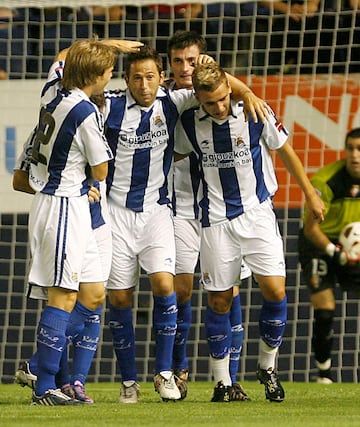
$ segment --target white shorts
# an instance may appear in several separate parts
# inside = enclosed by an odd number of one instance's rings
[[[176,274],[192,274],[194,273],[199,256],[201,233],[201,226],[199,221],[195,219],[185,219],[175,216],[174,219],[175,243],[176,249],[176,266],[175,268]]]
[[[252,273],[250,269],[246,263],[245,263],[244,259],[242,259],[240,273],[240,280],[244,280],[248,278],[252,275]]]
[[[109,214],[110,213],[113,244],[113,253],[111,270],[109,279],[107,285],[107,289],[115,290],[132,288],[138,284],[140,272],[140,266],[148,274],[160,272],[168,272],[175,275],[175,246],[174,229],[171,209],[165,205],[156,205],[152,211],[142,212],[135,212],[129,209],[117,206],[110,200],[108,200]]]
[[[105,283],[108,279],[110,273],[112,258],[112,237],[110,224],[106,223],[100,227],[93,230],[97,246],[96,247],[97,256],[100,261],[99,268],[102,272],[101,276],[97,276],[103,278],[98,282],[103,282]],[[94,282],[93,278],[94,276],[93,267],[90,262],[88,262],[89,259],[94,257],[96,255],[87,251],[85,258],[84,264],[80,276],[80,283],[90,283]]]
[[[229,289],[235,284],[239,284],[241,269],[241,262],[243,257],[252,273],[267,276],[286,276],[282,236],[280,234],[277,221],[270,201],[265,201],[259,206],[230,221],[210,227],[203,228],[200,253],[200,262],[204,289],[212,291],[221,291]]]
[[[110,224],[110,220],[107,203],[106,192],[106,186],[105,181],[100,182],[101,202],[101,214],[105,222],[103,225],[93,230],[96,240],[99,253],[99,257],[101,262],[101,268],[103,272],[103,277],[102,281],[105,283],[108,279],[110,273],[112,257],[112,237]],[[89,283],[93,282],[92,277],[93,273],[87,261],[89,255],[87,252],[85,260],[84,267],[81,273],[80,280],[81,283]]]
[[[58,287],[78,292],[80,282],[103,282],[107,277],[107,271],[102,262],[105,256],[101,252],[105,252],[99,245],[97,234],[101,233],[101,227],[96,233],[91,227],[89,204],[87,196],[67,198],[47,195],[38,192],[34,197],[29,216],[29,227],[31,258],[31,262],[28,280],[30,287],[30,297],[37,298],[46,298],[46,293],[37,291],[35,287]],[[107,241],[107,253],[111,254],[111,241]]]

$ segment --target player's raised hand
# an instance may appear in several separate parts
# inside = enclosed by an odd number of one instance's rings
[[[123,40],[109,39],[105,39],[107,40],[102,40],[102,42],[108,45],[113,47],[117,50],[123,53],[134,53],[138,51],[140,47],[141,47],[145,44],[142,43],[137,41]]]
[[[268,120],[269,114],[269,108],[267,103],[262,99],[256,96],[253,92],[249,90],[249,91],[245,92],[243,96],[244,108],[244,115],[247,122],[250,115],[253,119],[256,124],[259,117],[262,123],[264,123]]]

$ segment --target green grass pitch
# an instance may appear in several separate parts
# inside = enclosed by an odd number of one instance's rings
[[[29,388],[23,388],[15,384],[0,385],[0,426],[49,426],[77,426],[81,427],[98,426],[115,426],[119,427],[136,426],[163,426],[170,427],[199,426],[278,427],[347,427],[360,426],[360,385],[347,383],[327,385],[312,383],[283,383],[286,393],[286,400],[281,403],[271,403],[265,400],[263,386],[256,382],[242,383],[252,402],[210,403],[214,384],[203,382],[196,383],[190,382],[188,396],[184,401],[174,402],[162,402],[151,383],[141,383],[141,400],[139,404],[128,405],[118,404],[119,384],[111,383],[89,383],[86,390],[95,400],[95,405],[82,405],[78,407],[53,407],[31,406],[30,401],[31,392]]]

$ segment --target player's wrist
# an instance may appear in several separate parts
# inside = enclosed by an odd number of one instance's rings
[[[334,243],[330,242],[330,244],[329,242],[325,249],[326,254],[330,257],[333,258],[335,254],[336,250],[336,245]]]
[[[346,265],[348,261],[347,258],[346,252],[342,250],[341,246],[335,244],[331,242],[326,246],[325,251],[328,256],[334,260],[334,262],[342,266]]]

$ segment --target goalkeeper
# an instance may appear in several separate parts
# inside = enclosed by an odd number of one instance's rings
[[[334,380],[331,374],[331,353],[333,342],[333,333],[332,328],[335,312],[335,299],[334,290],[337,282],[343,291],[360,291],[360,259],[354,255],[348,254],[338,243],[338,237],[345,226],[352,222],[360,221],[360,127],[347,132],[345,143],[345,155],[343,159],[327,165],[314,174],[311,180],[313,185],[318,191],[326,206],[325,220],[320,224],[316,222],[305,206],[303,227],[300,231],[299,240],[299,257],[303,272],[303,278],[310,291],[310,298],[314,313],[314,318],[312,344],[318,374],[316,381],[323,384],[331,384]]]

